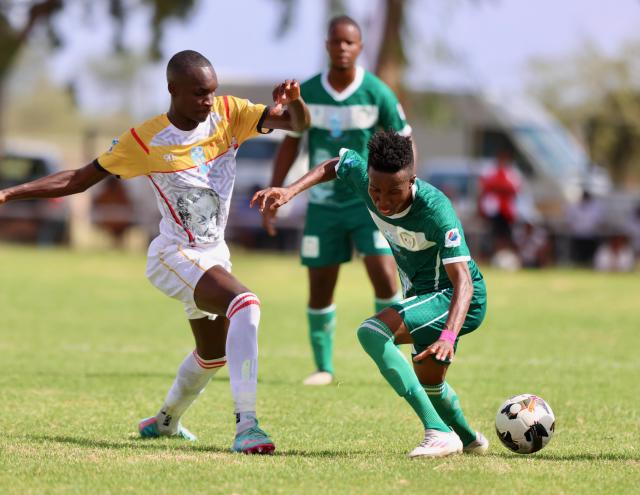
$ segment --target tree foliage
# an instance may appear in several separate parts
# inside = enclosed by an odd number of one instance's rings
[[[586,43],[581,50],[559,59],[537,59],[530,62],[529,88],[539,98],[568,126],[579,131],[588,146],[593,160],[609,169],[615,182],[622,185],[633,177],[638,177],[637,167],[640,162],[640,39],[626,43],[616,55],[607,55],[591,43]]]
[[[30,1],[0,0],[0,65],[0,78],[7,73],[20,49],[33,33],[35,27],[39,25],[45,26],[53,46],[60,46],[65,38],[57,32],[53,19],[73,4],[79,4],[70,0],[48,0]],[[151,19],[152,40],[149,49],[150,55],[155,58],[161,57],[160,44],[164,28],[170,19],[185,19],[193,9],[198,0],[106,0],[111,21],[115,24],[114,51],[123,51],[123,29],[130,14],[137,9],[146,8],[150,9]],[[84,9],[90,10],[101,4],[97,2],[80,3]]]
[[[31,38],[37,27],[44,27],[52,47],[61,47],[65,38],[57,30],[55,19],[57,15],[62,15],[67,8],[80,5],[88,13],[95,8],[106,4],[98,2],[63,0],[0,0],[0,149],[2,140],[3,97],[6,80],[15,63],[20,51]],[[148,50],[149,58],[156,59],[161,57],[160,45],[164,29],[170,19],[185,19],[193,9],[198,0],[106,0],[108,8],[109,17],[114,26],[113,51],[122,54],[125,50],[123,38],[124,28],[131,13],[139,9],[149,9],[151,14],[151,26],[152,38]]]

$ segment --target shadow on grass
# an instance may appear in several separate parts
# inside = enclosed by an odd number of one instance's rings
[[[161,439],[162,443],[158,443],[152,439],[132,438],[126,441],[109,441],[69,436],[27,435],[22,437],[16,437],[16,439],[22,438],[30,441],[43,443],[48,442],[67,444],[85,448],[94,448],[118,450],[133,450],[156,451],[168,450],[189,453],[199,452],[208,453],[222,453],[232,455],[237,455],[228,449],[212,445],[184,444],[176,445],[167,443],[166,440],[173,443],[173,439]],[[366,451],[336,451],[326,450],[310,451],[295,449],[276,450],[273,457],[297,457],[320,458],[345,458],[358,455],[366,454]],[[175,439],[176,442],[184,442],[179,439]]]
[[[640,453],[634,452],[626,452],[614,453],[610,452],[594,453],[567,454],[557,453],[537,453],[530,455],[525,455],[511,454],[506,452],[501,454],[489,453],[486,457],[500,458],[509,460],[524,461],[535,459],[547,461],[559,461],[563,462],[572,461],[582,461],[586,462],[601,461],[640,461]]]

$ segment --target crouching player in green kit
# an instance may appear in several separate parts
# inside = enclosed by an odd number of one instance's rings
[[[370,139],[368,162],[352,150],[342,149],[339,157],[326,161],[286,188],[269,188],[256,193],[250,202],[261,210],[278,208],[309,187],[337,178],[350,186],[365,202],[371,216],[391,246],[398,268],[405,298],[363,322],[357,332],[360,343],[377,365],[382,375],[396,392],[408,402],[422,422],[425,430],[424,440],[409,453],[409,457],[440,457],[462,452],[482,454],[488,450],[488,440],[469,426],[453,389],[445,380],[447,370],[454,356],[460,337],[478,328],[484,317],[486,309],[486,290],[482,275],[469,253],[460,222],[450,202],[442,192],[415,176],[411,139],[392,132],[378,132]],[[397,344],[413,344],[413,369],[398,348]]]

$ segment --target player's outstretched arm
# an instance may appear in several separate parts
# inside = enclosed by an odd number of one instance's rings
[[[251,208],[257,205],[260,211],[263,212],[265,208],[276,209],[290,201],[294,197],[305,190],[317,184],[335,179],[337,175],[335,167],[340,158],[333,158],[318,165],[302,177],[287,187],[272,187],[256,192],[252,198],[250,204]]]
[[[300,132],[308,128],[310,124],[310,116],[309,111],[300,94],[300,85],[298,81],[294,80],[287,80],[274,88],[272,96],[275,106],[271,107],[268,114],[263,123],[263,127],[273,129],[278,129],[291,130]]]
[[[301,138],[292,136],[286,136],[280,145],[274,162],[274,166],[271,181],[270,183],[271,187],[281,187],[298,153],[299,145]],[[269,235],[272,236],[276,235],[275,220],[277,210],[273,209],[266,209],[262,211],[262,220],[263,226]]]
[[[414,361],[420,361],[432,354],[440,361],[448,359],[452,360],[454,356],[454,346],[455,340],[466,318],[470,303],[474,292],[472,278],[466,261],[450,263],[444,265],[448,276],[452,283],[453,287],[453,294],[449,309],[448,317],[443,330],[439,339],[418,355],[414,357]]]
[[[59,172],[27,183],[5,189],[0,191],[0,204],[15,200],[43,198],[50,198],[66,196],[82,192],[110,175],[108,172],[99,169],[92,163],[81,168],[73,170]]]

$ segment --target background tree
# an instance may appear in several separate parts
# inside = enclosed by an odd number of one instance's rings
[[[4,91],[7,78],[14,65],[21,50],[33,35],[37,27],[43,27],[53,48],[62,47],[65,38],[56,30],[55,17],[63,13],[71,4],[82,5],[89,14],[92,9],[100,6],[99,2],[75,2],[68,0],[42,0],[32,1],[0,0],[0,150],[3,142]],[[120,53],[124,52],[123,33],[127,18],[134,9],[148,8],[151,12],[151,21],[152,39],[148,49],[149,58],[156,60],[161,56],[160,45],[165,26],[169,19],[184,19],[190,14],[197,0],[108,0],[108,11],[114,26],[113,50]]]
[[[531,61],[528,78],[530,91],[555,113],[560,120],[579,134],[587,145],[592,159],[609,170],[615,183],[623,186],[639,180],[640,146],[640,39],[626,43],[616,55],[608,55],[599,50],[593,43],[585,43],[581,50],[558,59],[536,59]]]

